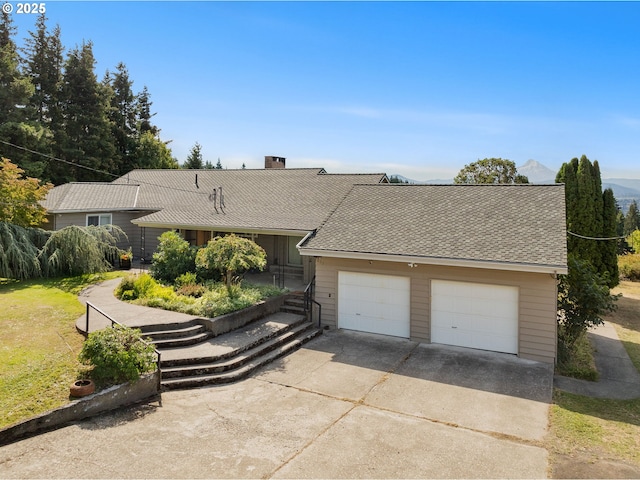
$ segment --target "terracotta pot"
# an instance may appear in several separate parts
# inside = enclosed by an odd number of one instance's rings
[[[95,392],[95,383],[91,380],[78,380],[72,384],[70,388],[70,396],[75,397],[81,397],[89,395]]]

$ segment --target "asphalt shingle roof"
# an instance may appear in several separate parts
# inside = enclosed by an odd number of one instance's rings
[[[136,205],[139,209],[158,210],[153,213],[136,219],[135,223],[148,226],[174,226],[213,229],[290,230],[305,232],[317,228],[355,183],[380,183],[386,174],[328,174],[321,168],[314,169],[198,170],[135,170],[114,181],[114,184],[141,185]],[[222,187],[225,207],[220,209],[218,200],[215,207],[209,196],[217,187]]]
[[[43,204],[47,210],[53,213],[87,211],[108,211],[137,209],[136,201],[139,189],[138,185],[131,185],[107,183],[68,183],[54,188],[49,192]]]
[[[313,236],[305,242],[302,251],[351,252],[362,254],[381,254],[443,259],[566,267],[566,233],[564,185],[406,185],[386,184],[382,185],[355,185],[339,206]]]

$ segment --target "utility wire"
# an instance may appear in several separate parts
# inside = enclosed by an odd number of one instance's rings
[[[569,231],[567,231],[567,234],[580,238],[589,240],[604,241],[623,239],[627,238],[625,236],[607,237],[592,237],[580,235]]]
[[[0,143],[52,160],[60,162],[112,177],[118,179],[124,176],[114,174],[106,171],[97,169],[62,159],[46,154],[29,149],[25,147],[2,140],[0,140]],[[156,187],[203,196],[207,196],[210,194],[203,192],[197,192],[190,190],[158,184],[151,182],[141,180],[131,179],[138,184],[143,184]],[[116,183],[113,185],[122,185],[126,183]],[[128,173],[127,178],[128,180]]]

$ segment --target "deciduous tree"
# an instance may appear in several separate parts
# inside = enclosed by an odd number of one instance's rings
[[[0,162],[0,220],[25,227],[37,226],[46,221],[46,210],[38,203],[44,199],[53,185],[49,184],[43,184],[37,179],[23,176],[24,171],[8,159],[2,158]]]
[[[234,275],[255,268],[262,270],[266,265],[266,253],[264,249],[251,240],[231,234],[221,237],[217,237],[209,241],[206,247],[200,249],[196,256],[196,265],[200,271],[211,276],[217,271],[225,278],[227,287],[230,288],[233,282]]]
[[[454,179],[454,183],[459,184],[525,184],[529,182],[526,176],[518,174],[515,163],[509,160],[500,158],[486,158],[467,165],[458,173]]]

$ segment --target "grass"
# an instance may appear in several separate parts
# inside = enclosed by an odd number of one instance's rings
[[[122,276],[121,272],[62,279],[42,279],[18,282],[4,279],[0,280],[0,293],[3,308],[0,314],[0,429],[69,402],[69,386],[77,377],[80,367],[77,357],[84,338],[75,330],[75,320],[84,313],[84,308],[77,298],[78,293],[87,286],[101,280]]]
[[[604,319],[611,322],[614,326],[630,357],[636,368],[640,372],[640,282],[636,282],[622,281],[619,286],[612,290],[612,294],[622,294],[617,303],[618,305],[617,311]]]
[[[554,394],[554,404],[551,408],[550,417],[550,449],[556,454],[571,456],[578,454],[584,459],[585,455],[591,461],[607,460],[622,461],[640,466],[640,399],[630,400],[618,400],[598,399],[576,395],[556,390]]]
[[[591,473],[596,476],[609,475],[616,477],[616,463],[627,466],[632,465],[640,474],[640,399],[622,400],[597,399],[568,393],[555,390],[552,406],[550,410],[550,430],[547,445],[552,457],[552,463],[557,462],[559,456],[572,459],[578,464],[595,466],[603,461],[612,462],[607,468],[611,471],[595,470]],[[612,294],[622,294],[618,301],[618,309],[604,318],[614,326],[636,368],[640,371],[640,283],[624,281],[613,290]]]

